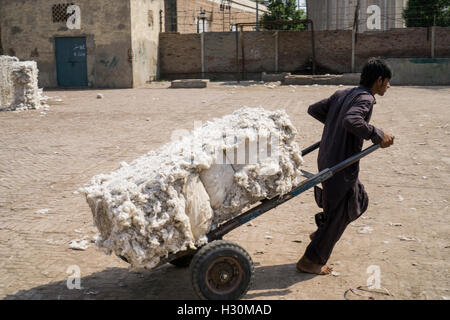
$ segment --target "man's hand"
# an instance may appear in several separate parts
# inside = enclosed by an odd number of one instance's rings
[[[390,146],[394,143],[394,136],[390,135],[390,134],[385,132],[384,135],[383,139],[380,144],[381,148],[386,148]]]

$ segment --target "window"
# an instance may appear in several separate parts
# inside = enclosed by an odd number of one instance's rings
[[[72,5],[75,5],[72,3],[66,3],[64,4],[56,4],[52,6],[52,19],[54,23],[61,22],[67,22],[67,20],[70,15],[71,14],[67,14],[67,8]]]

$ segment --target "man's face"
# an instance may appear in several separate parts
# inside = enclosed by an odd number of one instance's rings
[[[381,96],[383,96],[386,92],[389,87],[390,89],[390,80],[389,78],[385,78],[384,81],[380,76],[377,81],[378,87],[377,93]]]

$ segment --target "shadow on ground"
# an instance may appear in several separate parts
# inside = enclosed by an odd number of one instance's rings
[[[4,300],[98,300],[109,299],[140,300],[144,299],[185,300],[198,299],[191,285],[189,268],[177,268],[168,264],[153,270],[130,271],[126,268],[109,268],[103,271],[80,278],[81,289],[68,290],[67,285],[67,280],[54,282],[25,290],[20,290],[15,294],[6,296]],[[291,292],[288,288],[293,284],[310,279],[315,276],[297,272],[293,264],[256,267],[254,280],[249,292],[244,298],[249,299],[255,298],[259,299],[272,296],[281,296]],[[73,279],[70,283],[74,283]]]
[[[260,299],[277,297],[279,298],[292,292],[290,288],[293,285],[313,278],[317,275],[297,272],[295,264],[286,264],[282,265],[263,266],[255,269],[255,275],[253,284],[244,299]]]

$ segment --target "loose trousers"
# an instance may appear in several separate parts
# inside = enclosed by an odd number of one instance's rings
[[[332,183],[326,181],[322,184],[323,190],[316,188],[315,191],[316,201],[319,207],[323,208],[324,212],[318,217],[316,217],[316,223],[318,223],[318,228],[313,239],[306,249],[305,256],[314,263],[322,265],[326,264],[330,256],[335,245],[342,235],[349,223],[360,217],[368,209],[368,196],[359,180],[356,180],[354,184],[348,188],[348,190],[341,199],[336,199],[332,196],[335,188]]]

